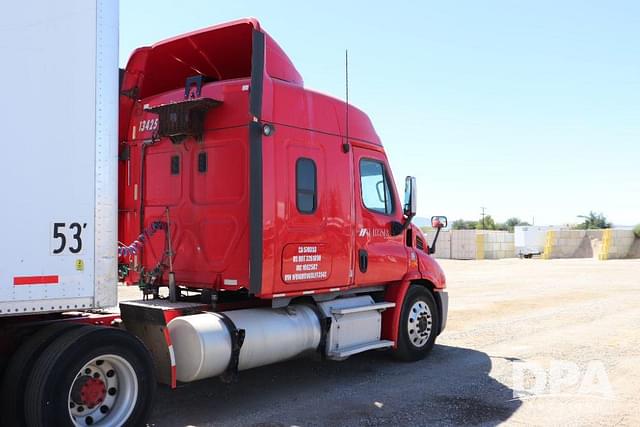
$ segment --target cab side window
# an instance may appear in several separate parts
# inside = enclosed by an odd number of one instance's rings
[[[393,199],[390,189],[389,182],[385,169],[384,163],[369,159],[362,159],[360,162],[360,175],[362,200],[365,207],[372,211],[384,214],[390,214],[394,212]]]
[[[312,159],[306,158],[299,158],[296,163],[296,205],[299,212],[305,214],[310,214],[316,211],[317,205],[317,175],[316,164]]]

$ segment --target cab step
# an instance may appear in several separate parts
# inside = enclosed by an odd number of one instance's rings
[[[371,350],[392,347],[394,343],[389,340],[380,340],[376,341],[355,345],[350,347],[332,351],[326,356],[330,359],[335,360],[342,360],[347,358],[355,354]]]
[[[329,328],[326,335],[324,352],[327,358],[335,360],[341,360],[358,353],[370,350],[391,347],[394,343],[388,340],[381,340],[381,333],[382,319],[381,312],[387,309],[395,307],[395,302],[375,302],[371,296],[365,295],[348,298],[341,298],[317,304],[324,319],[328,320]]]
[[[395,303],[391,302],[380,302],[382,303],[377,303],[359,306],[347,308],[332,308],[330,312],[334,315],[345,315],[350,314],[359,313],[372,310],[383,311],[388,308],[392,308],[395,307]]]

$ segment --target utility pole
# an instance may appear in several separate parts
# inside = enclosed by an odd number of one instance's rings
[[[485,207],[481,207],[482,211],[481,215],[482,217],[482,230],[485,230]]]

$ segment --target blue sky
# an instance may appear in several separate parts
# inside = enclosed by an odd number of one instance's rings
[[[255,16],[285,50],[303,76],[306,86],[340,97],[344,97],[344,48],[350,49],[350,101],[368,113],[387,150],[397,184],[402,185],[405,174],[417,176],[419,216],[445,214],[451,218],[477,219],[482,205],[498,221],[513,216],[538,224],[560,224],[578,222],[576,216],[592,210],[602,212],[617,225],[640,224],[640,2],[571,0],[416,2],[332,1],[313,2],[121,0],[120,61],[123,66],[133,49],[174,35],[240,17]]]

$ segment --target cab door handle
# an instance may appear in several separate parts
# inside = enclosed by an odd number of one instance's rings
[[[359,268],[362,273],[366,273],[368,266],[368,253],[365,249],[360,249],[359,252]]]

